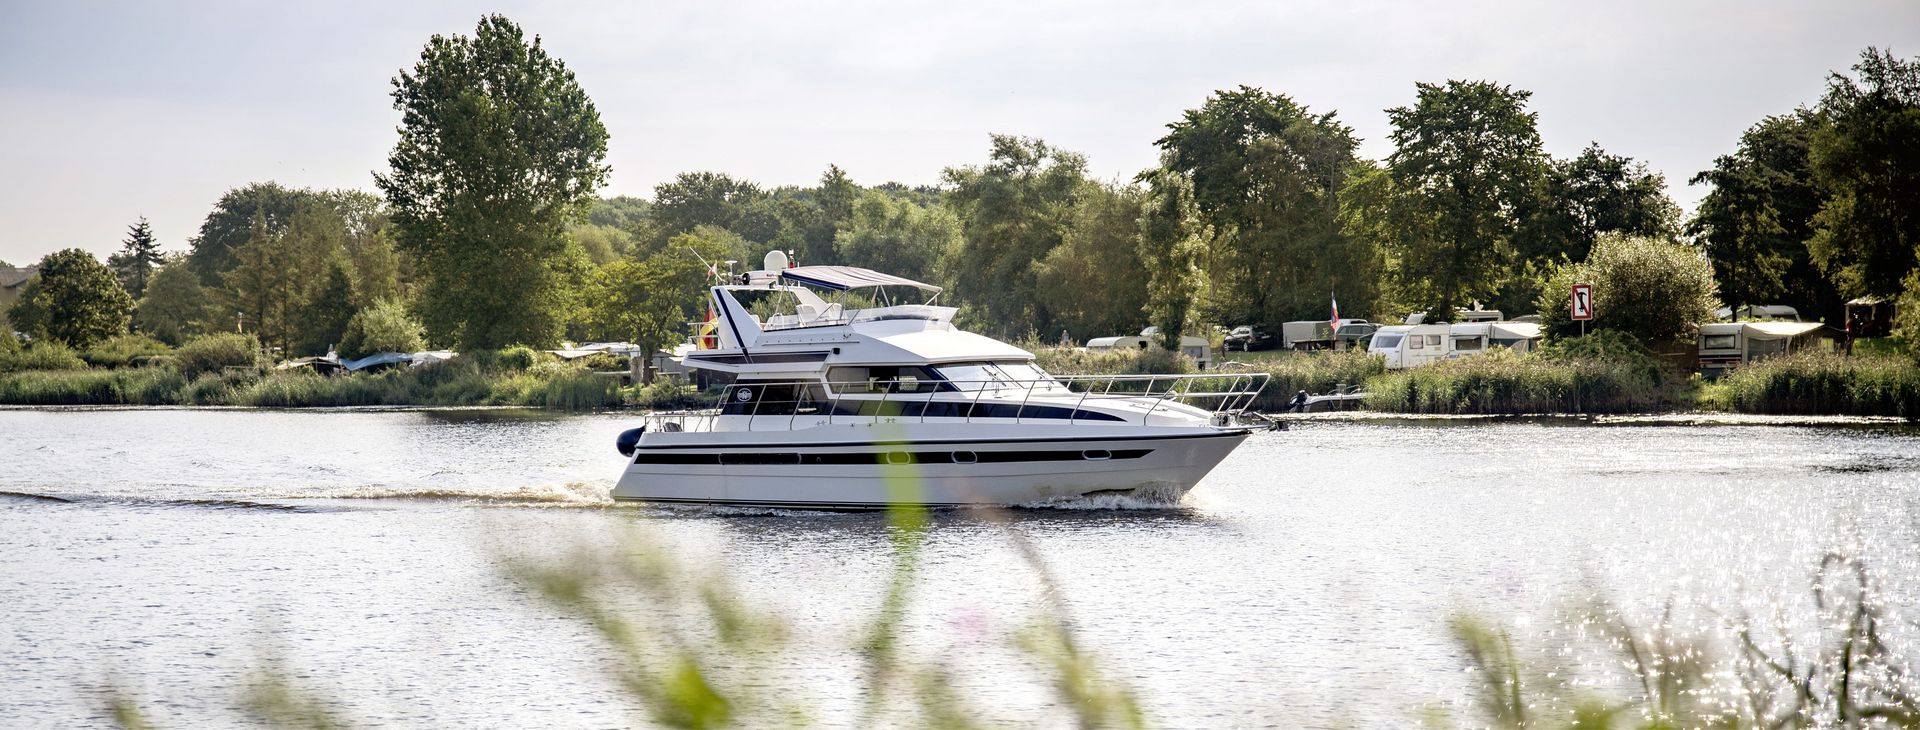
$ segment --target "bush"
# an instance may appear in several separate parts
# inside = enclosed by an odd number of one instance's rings
[[[172,352],[172,348],[154,338],[144,334],[122,334],[97,343],[80,354],[81,358],[94,367],[117,368],[144,364],[154,357],[166,355]]]
[[[1417,368],[1387,373],[1368,380],[1366,405],[1373,410],[1410,413],[1469,414],[1622,413],[1647,411],[1661,403],[1658,381],[1641,367],[1597,360],[1556,360],[1537,355],[1524,356],[1502,349],[1480,356],[1446,360]]]
[[[587,356],[574,361],[579,367],[592,371],[607,372],[619,371],[623,372],[629,370],[628,358],[604,352]]]
[[[1920,365],[1901,357],[1854,357],[1819,351],[1804,351],[1741,366],[1721,380],[1730,406],[1738,412],[1772,414],[1843,414],[1877,416],[1897,416],[1920,422]]]
[[[704,403],[696,387],[679,383],[667,378],[663,377],[650,384],[635,388],[629,400],[632,404],[652,410],[668,410],[701,407]]]
[[[166,405],[175,403],[184,381],[175,370],[167,368],[139,368],[115,370],[40,370],[0,376],[0,402],[12,405]]]
[[[413,353],[425,349],[422,325],[409,314],[403,304],[394,300],[383,300],[374,303],[352,317],[343,336],[338,350],[342,357],[359,358],[383,352]]]
[[[1544,320],[1544,329],[1554,336],[1576,333],[1579,326],[1569,319],[1569,296],[1573,283],[1592,284],[1594,315],[1591,327],[1623,331],[1647,343],[1665,342],[1686,335],[1703,322],[1711,321],[1718,303],[1718,287],[1711,264],[1702,252],[1688,245],[1651,238],[1604,234],[1598,239],[1585,262],[1558,266],[1536,304]]]
[[[543,406],[566,410],[585,410],[609,408],[620,405],[622,401],[619,391],[619,380],[615,378],[583,371],[553,378],[547,381]]]
[[[80,370],[86,368],[86,364],[72,349],[57,341],[49,340],[38,340],[23,349],[10,353],[0,352],[0,372],[13,372],[37,370]]]
[[[1641,370],[1657,385],[1665,380],[1660,361],[1649,349],[1631,335],[1618,330],[1602,330],[1583,337],[1565,337],[1556,339],[1541,350],[1539,356],[1548,360],[1563,362],[1590,361],[1615,364]]]
[[[497,364],[501,369],[523,371],[531,367],[541,359],[541,353],[526,345],[515,345],[500,351]]]
[[[1050,374],[1063,376],[1121,374],[1179,374],[1194,371],[1194,361],[1181,353],[1158,348],[1093,351],[1076,348],[1033,346],[1026,347],[1035,354],[1037,365]]]
[[[199,336],[188,341],[173,355],[183,376],[191,380],[203,374],[222,372],[229,368],[244,368],[255,369],[259,368],[260,346],[255,336],[232,333],[222,333]]]

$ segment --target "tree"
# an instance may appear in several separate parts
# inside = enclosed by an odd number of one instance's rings
[[[1200,265],[1209,233],[1202,222],[1191,184],[1185,176],[1171,169],[1162,168],[1148,174],[1149,191],[1142,215],[1139,219],[1139,256],[1146,264],[1148,275],[1146,312],[1151,322],[1160,328],[1161,346],[1169,350],[1178,350],[1194,305],[1202,293],[1205,281]]]
[[[777,206],[770,195],[752,182],[737,180],[723,173],[711,172],[693,172],[678,174],[673,181],[656,186],[652,215],[657,247],[662,246],[674,236],[688,232],[701,225],[709,225],[730,230],[755,243],[767,243],[779,232],[782,222],[776,211]]]
[[[290,317],[298,297],[295,259],[287,235],[269,230],[264,213],[256,213],[252,237],[233,252],[235,265],[221,275],[222,283],[221,292],[226,311],[232,311],[242,329],[255,335],[264,346],[286,349],[290,344]]]
[[[1537,261],[1584,261],[1598,236],[1605,233],[1671,238],[1678,233],[1680,210],[1666,195],[1664,177],[1629,157],[1609,154],[1596,143],[1591,143],[1579,156],[1568,160],[1552,160],[1548,166],[1543,197],[1546,207],[1541,218],[1545,229],[1536,228],[1518,242],[1519,255]]]
[[[687,323],[703,317],[707,280],[702,258],[710,260],[726,255],[727,242],[683,233],[671,241],[665,249],[644,259],[616,261],[598,269],[590,285],[588,320],[590,329],[605,339],[631,342],[650,349],[662,349],[670,346],[685,334]]]
[[[383,300],[357,312],[351,317],[337,349],[342,357],[357,358],[384,352],[412,353],[424,348],[423,327],[407,310],[403,303],[396,300]]]
[[[86,348],[94,343],[128,331],[133,302],[112,271],[84,250],[73,248],[49,254],[40,261],[38,271],[8,312],[8,319],[13,327],[36,339],[56,340],[74,348]]]
[[[198,235],[190,240],[189,266],[200,276],[203,285],[216,286],[220,284],[220,276],[236,264],[234,251],[254,237],[257,221],[270,233],[281,232],[302,206],[317,202],[319,194],[307,189],[290,189],[271,181],[253,183],[226,192],[202,224]]]
[[[926,208],[876,192],[867,192],[853,204],[850,216],[835,238],[833,247],[838,263],[869,268],[904,277],[924,281],[939,281],[938,268],[945,256],[958,247],[961,237],[960,223],[951,211],[940,208]]]
[[[1338,195],[1353,164],[1357,139],[1332,113],[1316,114],[1287,96],[1245,86],[1215,93],[1198,109],[1188,110],[1157,143],[1165,152],[1165,166],[1186,175],[1191,183],[1191,198],[1203,221],[1220,235],[1208,271],[1214,287],[1216,317],[1236,322],[1272,323],[1326,315],[1329,297],[1337,292],[1360,312],[1372,307],[1375,291],[1373,241],[1347,237],[1338,222]]]
[[[963,240],[948,266],[955,295],[962,300],[973,325],[1004,335],[1051,331],[1053,323],[1048,313],[1038,307],[1036,264],[1062,242],[1075,205],[1088,184],[1084,156],[1052,147],[1037,139],[992,134],[989,161],[985,166],[948,168],[942,176],[951,190],[946,197],[962,224]]]
[[[1521,216],[1539,191],[1546,166],[1534,113],[1524,110],[1531,93],[1489,82],[1452,80],[1443,85],[1419,83],[1414,106],[1387,109],[1396,149],[1388,158],[1388,170],[1404,204],[1413,209],[1401,217],[1412,224],[1390,243],[1398,263],[1414,276],[1429,278],[1433,285],[1424,298],[1430,321],[1451,321],[1455,309],[1472,301],[1490,299],[1508,276]]]
[[[158,269],[154,274],[137,306],[135,321],[141,330],[169,345],[177,347],[193,336],[209,331],[208,322],[212,320],[207,294],[184,258],[175,258]]]
[[[1036,264],[1038,306],[1051,314],[1057,327],[1080,339],[1137,332],[1148,322],[1143,306],[1148,296],[1148,265],[1140,253],[1140,221],[1146,197],[1140,187],[1115,183],[1088,184],[1074,208],[1063,241]],[[1049,340],[1054,333],[1050,330],[1038,333]]]
[[[1901,293],[1903,281],[1916,266],[1916,252],[1920,250],[1920,213],[1914,202],[1920,200],[1920,60],[1895,59],[1889,52],[1868,48],[1853,69],[1858,79],[1832,73],[1818,112],[1825,123],[1811,136],[1810,159],[1817,185],[1828,195],[1815,219],[1817,229],[1809,245],[1814,259],[1829,273],[1845,296],[1891,296]]]
[[[357,313],[348,266],[345,261],[338,259],[328,265],[326,278],[299,307],[293,319],[293,352],[301,354],[323,354],[341,341],[353,315]]]
[[[490,349],[512,344],[544,345],[559,338],[568,303],[558,260],[567,250],[566,226],[583,216],[611,170],[603,164],[608,136],[594,106],[563,63],[546,52],[537,36],[529,44],[519,27],[502,16],[482,17],[473,36],[432,37],[417,64],[394,79],[394,107],[404,113],[400,138],[389,158],[391,170],[375,179],[389,202],[401,249],[414,255],[424,279],[418,305],[431,338],[465,349]]]
[[[1563,336],[1578,328],[1569,318],[1567,297],[1574,283],[1592,284],[1593,327],[1623,331],[1648,344],[1662,343],[1690,334],[1700,323],[1711,321],[1719,301],[1712,265],[1700,250],[1689,245],[1653,237],[1601,234],[1585,262],[1560,264],[1536,304],[1550,332]]]
[[[108,266],[113,269],[122,284],[133,298],[137,299],[142,296],[154,269],[162,262],[163,258],[148,221],[142,216],[136,224],[129,227],[129,233],[121,251],[108,257]]]
[[[1809,315],[1819,312],[1839,315],[1839,294],[1813,261],[1807,247],[1822,195],[1814,185],[1808,145],[1819,122],[1814,113],[1802,109],[1792,114],[1768,117],[1741,134],[1739,150],[1714,159],[1713,168],[1693,176],[1690,185],[1712,185],[1685,231],[1707,254],[1727,303],[1736,310],[1751,304],[1786,303]]]

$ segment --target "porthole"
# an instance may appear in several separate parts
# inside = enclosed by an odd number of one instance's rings
[[[952,453],[952,461],[957,464],[972,464],[978,462],[978,457],[974,452],[968,451],[956,451]]]
[[[891,451],[886,453],[886,460],[888,464],[900,465],[901,464],[908,464],[912,462],[912,458],[911,454],[901,451]]]
[[[1112,456],[1111,451],[1095,449],[1097,450],[1087,450],[1082,452],[1083,459],[1090,460],[1109,460]]]

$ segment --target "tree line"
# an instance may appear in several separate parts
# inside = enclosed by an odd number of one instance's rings
[[[161,257],[143,219],[106,265],[75,249],[50,255],[10,316],[15,330],[75,342],[134,329],[171,343],[204,332],[242,328],[290,355],[428,344],[469,350],[609,339],[667,347],[700,315],[707,262],[736,261],[751,269],[770,250],[792,251],[800,263],[859,265],[942,285],[961,307],[960,325],[1003,336],[1094,338],[1159,325],[1169,340],[1204,323],[1265,324],[1326,317],[1336,296],[1344,313],[1382,319],[1422,310],[1437,322],[1474,303],[1512,313],[1553,310],[1600,240],[1644,240],[1708,262],[1726,304],[1784,303],[1833,319],[1845,297],[1919,298],[1920,63],[1868,48],[1850,74],[1833,73],[1818,104],[1762,120],[1743,134],[1736,150],[1690,180],[1710,190],[1690,221],[1665,194],[1665,179],[1641,162],[1592,143],[1571,159],[1545,153],[1528,92],[1486,80],[1415,84],[1410,104],[1387,110],[1394,150],[1381,161],[1359,157],[1355,134],[1334,112],[1315,110],[1285,94],[1246,86],[1216,92],[1166,125],[1157,166],[1127,179],[1096,180],[1084,156],[1036,138],[990,135],[984,161],[946,168],[936,186],[862,185],[833,165],[812,185],[767,187],[719,172],[685,172],[655,188],[651,199],[597,196],[608,176],[606,128],[567,66],[504,17],[486,16],[471,36],[435,36],[392,84],[401,135],[373,192],[295,189],[264,181],[233,189],[216,202],[183,256]]]

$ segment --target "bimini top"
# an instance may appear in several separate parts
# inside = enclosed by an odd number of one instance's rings
[[[800,283],[838,291],[885,286],[908,286],[935,293],[943,291],[940,287],[858,267],[817,265],[788,268],[780,270],[778,278],[784,282]]]

